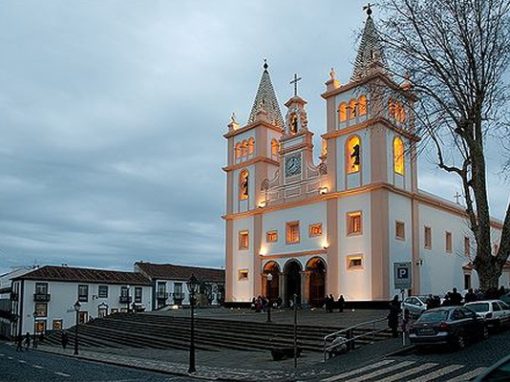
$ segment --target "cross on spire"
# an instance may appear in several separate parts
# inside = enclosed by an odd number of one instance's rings
[[[295,73],[294,78],[291,82],[290,80],[290,84],[294,84],[294,96],[296,97],[298,94],[298,81],[302,80],[303,79],[296,74]]]
[[[366,10],[367,15],[370,16],[372,13],[372,8],[371,10],[372,5],[373,4],[369,3],[365,6],[363,6],[363,10]]]

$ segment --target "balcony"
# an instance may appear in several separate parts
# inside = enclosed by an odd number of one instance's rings
[[[157,299],[160,300],[164,300],[168,299],[169,294],[168,293],[168,292],[161,291],[157,291],[156,296]]]
[[[131,303],[132,299],[131,296],[120,296],[119,299],[119,303],[124,304],[126,304]]]
[[[11,301],[17,301],[19,300],[19,296],[18,293],[12,292],[11,291],[10,297]]]
[[[39,293],[35,293],[34,296],[34,302],[49,302],[50,300],[50,294]]]

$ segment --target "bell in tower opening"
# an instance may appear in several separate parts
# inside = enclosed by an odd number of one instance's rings
[[[297,134],[298,130],[298,116],[294,113],[293,113],[290,118],[290,132],[294,134]]]

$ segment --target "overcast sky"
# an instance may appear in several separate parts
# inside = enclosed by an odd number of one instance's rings
[[[262,71],[263,58],[268,58],[269,70],[281,105],[293,94],[289,82],[296,71],[301,76],[300,93],[308,101],[309,128],[316,133],[316,143],[325,129],[325,103],[320,97],[332,65],[343,83],[349,79],[357,45],[357,37],[365,19],[362,0],[280,1],[263,0],[167,1],[1,1],[0,7],[0,274],[15,265],[60,264],[130,270],[137,260],[221,267],[224,263],[224,229],[225,175],[221,169],[226,163],[226,141],[223,137],[231,113],[235,111],[241,124],[246,123]],[[450,199],[460,189],[455,178],[433,169],[432,156],[424,154],[420,160],[420,187]],[[489,153],[492,214],[501,219],[507,202],[509,185],[501,180],[498,151]]]

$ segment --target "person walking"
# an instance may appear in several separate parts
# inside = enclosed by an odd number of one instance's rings
[[[401,312],[401,308],[400,303],[398,299],[398,295],[395,295],[393,299],[390,303],[389,306],[388,323],[389,328],[391,328],[393,338],[397,338],[398,337],[398,333],[397,331],[399,319],[399,315]]]
[[[27,332],[25,338],[25,347],[26,351],[28,351],[30,346],[31,340],[30,334],[31,333]]]
[[[19,352],[23,352],[23,337],[22,335],[18,335],[17,338],[17,346],[16,351]]]
[[[343,312],[344,307],[345,303],[345,299],[344,299],[343,295],[340,295],[340,296],[338,300],[338,304],[339,312]]]
[[[62,331],[61,334],[61,342],[63,350],[66,350],[66,346],[67,346],[69,340],[68,337],[67,333],[64,331]]]

